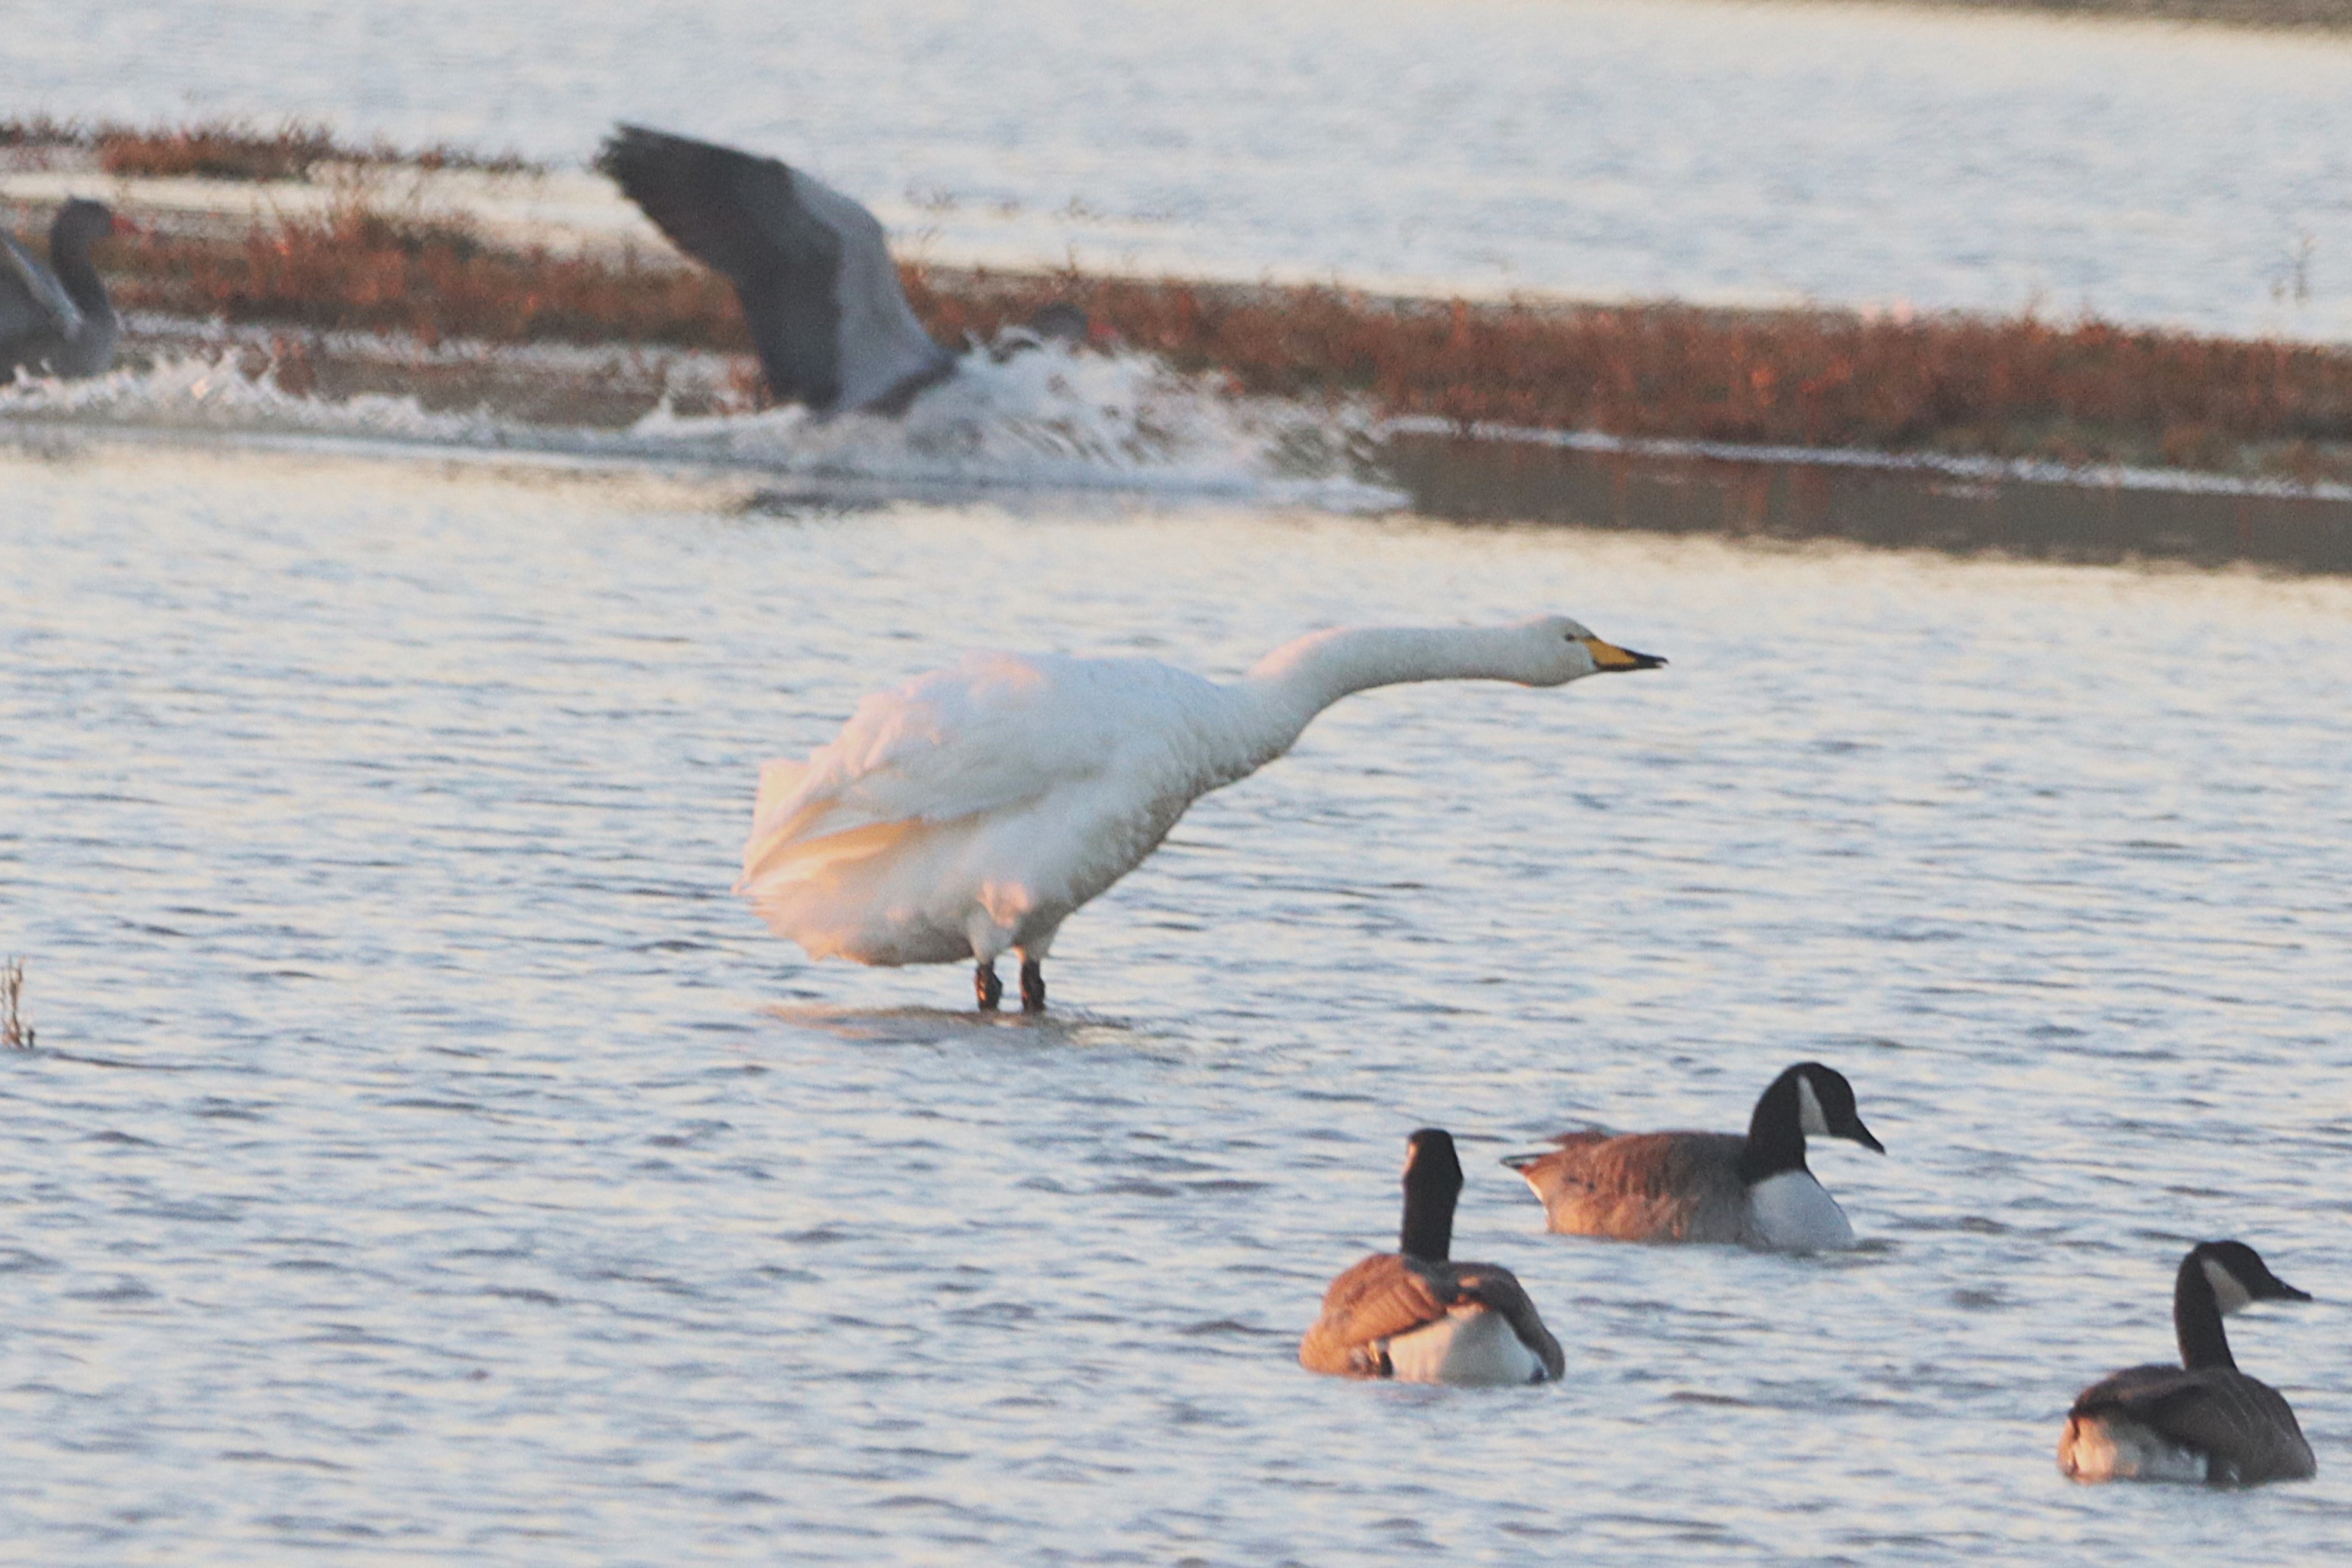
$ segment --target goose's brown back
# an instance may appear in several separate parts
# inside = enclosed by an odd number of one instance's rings
[[[1387,1342],[1444,1319],[1454,1307],[1475,1304],[1500,1315],[1556,1380],[1564,1374],[1564,1354],[1514,1275],[1499,1266],[1477,1263],[1437,1262],[1391,1253],[1369,1256],[1339,1275],[1328,1289],[1320,1316],[1302,1338],[1298,1360],[1309,1371],[1347,1376],[1379,1377],[1389,1376]]]
[[[1549,1229],[1556,1233],[1607,1237],[1632,1241],[1739,1243],[1748,1239],[1749,1205],[1738,1166],[1747,1141],[1744,1135],[1681,1131],[1614,1135],[1596,1131],[1560,1135],[1553,1151],[1510,1161],[1546,1205]]]

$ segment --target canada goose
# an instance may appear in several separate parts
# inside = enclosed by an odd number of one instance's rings
[[[2175,1279],[2174,1317],[2182,1366],[2148,1364],[2118,1371],[2084,1390],[2074,1404],[2057,1454],[2061,1472],[2078,1481],[2136,1479],[2252,1485],[2273,1480],[2308,1479],[2315,1473],[2315,1459],[2289,1405],[2273,1388],[2236,1370],[2221,1319],[2256,1300],[2310,1300],[2310,1295],[2277,1279],[2250,1246],[2228,1240],[2200,1243],[2185,1255]]]
[[[1675,1131],[1612,1136],[1598,1131],[1561,1134],[1556,1150],[1506,1157],[1545,1204],[1550,1231],[1636,1241],[1737,1243],[1762,1249],[1801,1251],[1851,1248],[1855,1237],[1841,1207],[1811,1174],[1806,1163],[1806,1137],[1840,1137],[1884,1153],[1884,1147],[1858,1118],[1853,1089],[1842,1074],[1820,1063],[1790,1066],[1757,1100],[1747,1135]]]
[[[1510,1384],[1559,1380],[1564,1371],[1564,1355],[1513,1274],[1498,1266],[1449,1261],[1453,1216],[1464,1179],[1452,1138],[1441,1129],[1422,1129],[1410,1136],[1403,1176],[1404,1199],[1399,1253],[1370,1255],[1338,1277],[1327,1291],[1320,1317],[1300,1342],[1299,1363],[1310,1371],[1349,1376],[1470,1385]]]
[[[99,202],[78,198],[65,202],[50,226],[47,266],[44,266],[11,237],[0,231],[0,384],[21,371],[68,379],[98,375],[111,366],[121,325],[90,256],[90,246],[110,234],[132,232],[132,226]]]
[[[1650,668],[1666,661],[1610,645],[1573,620],[1555,615],[1496,628],[1347,628],[1311,633],[1272,651],[1239,681],[1219,684],[1156,660],[984,653],[865,699],[834,740],[803,761],[764,763],[736,891],[749,896],[771,928],[811,954],[881,965],[973,962],[979,1006],[994,1011],[1003,996],[995,961],[1017,951],[1024,1010],[1045,1008],[1043,962],[1062,922],[1148,858],[1197,797],[1245,777],[1286,752],[1316,715],[1350,692],[1400,682],[1480,678],[1551,688],[1597,673]]]
[[[772,395],[781,402],[803,402],[816,413],[902,414],[919,393],[953,374],[961,359],[929,337],[909,307],[878,220],[855,199],[779,161],[666,132],[624,123],[604,142],[595,163],[680,249],[725,276],[735,288]],[[1056,301],[1030,318],[1030,342],[1048,337],[1084,342],[1091,328],[1082,310]]]

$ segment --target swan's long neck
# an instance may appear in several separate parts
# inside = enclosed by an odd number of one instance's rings
[[[1314,632],[1280,647],[1263,658],[1238,686],[1250,708],[1255,767],[1285,752],[1315,716],[1348,694],[1381,686],[1440,679],[1521,679],[1527,661],[1525,633],[1511,630],[1359,627]]]

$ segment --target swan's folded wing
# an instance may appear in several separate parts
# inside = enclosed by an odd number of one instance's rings
[[[0,345],[37,333],[71,337],[80,330],[84,317],[55,276],[11,237],[0,231]]]
[[[1126,730],[1117,701],[1107,700],[1085,661],[974,653],[954,667],[866,698],[838,736],[803,764],[767,763],[744,865],[747,882],[807,844],[888,824],[949,822],[1034,801],[1056,789],[1099,776],[1118,754]]]
[[[1444,1318],[1454,1297],[1449,1281],[1426,1265],[1395,1253],[1369,1256],[1339,1276],[1327,1291],[1320,1316],[1300,1342],[1299,1361],[1307,1370],[1332,1374],[1367,1377],[1384,1375],[1381,1362],[1385,1341]]]
[[[1505,1319],[1521,1342],[1534,1352],[1545,1366],[1549,1379],[1556,1382],[1564,1375],[1565,1363],[1562,1349],[1542,1321],[1535,1306],[1511,1271],[1496,1265],[1466,1262],[1453,1265],[1453,1283],[1460,1298],[1477,1300]]]

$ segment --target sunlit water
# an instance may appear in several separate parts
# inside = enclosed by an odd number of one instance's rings
[[[194,114],[320,118],[356,135],[515,148],[576,168],[617,116],[732,139],[804,163],[878,207],[909,253],[1235,277],[1340,278],[1357,286],[2010,310],[2080,310],[2207,330],[2352,338],[2352,38],[1832,5],[1658,0],[1146,0],[1106,9],[1079,0],[944,5],[930,0],[698,0],[654,6],[613,0],[87,1],[30,12],[0,52],[0,110],[157,121]]]
[[[1326,1563],[1449,1552],[1474,1561],[2315,1561],[2352,1540],[2347,1161],[2352,1154],[2352,768],[2346,767],[2352,584],[2060,568],[1085,500],[780,513],[745,508],[746,485],[80,446],[0,457],[0,950],[27,955],[37,1049],[0,1062],[7,1554],[47,1563],[289,1558],[324,1547],[435,1561]],[[1673,666],[1553,691],[1426,686],[1351,699],[1276,767],[1198,805],[1156,858],[1064,929],[1048,1023],[970,1016],[964,971],[810,965],[728,894],[758,760],[821,742],[862,693],[982,644],[1162,656],[1217,675],[1312,625],[1495,618],[1559,606]],[[1737,1127],[1771,1072],[1806,1056],[1845,1068],[1890,1154],[1816,1153],[1869,1247],[1818,1260],[1555,1239],[1496,1155],[1565,1125]],[[2171,1266],[2191,1238],[2242,1235],[2319,1301],[2238,1319],[2240,1359],[2294,1401],[2321,1460],[2316,1482],[2241,1495],[2068,1486],[2051,1458],[2068,1400],[2095,1373],[2168,1352]],[[1292,1362],[1328,1277],[1393,1235],[1402,1135],[1434,1121],[1465,1141],[1459,1254],[1515,1267],[1569,1348],[1565,1386],[1481,1394],[1318,1381]]]

